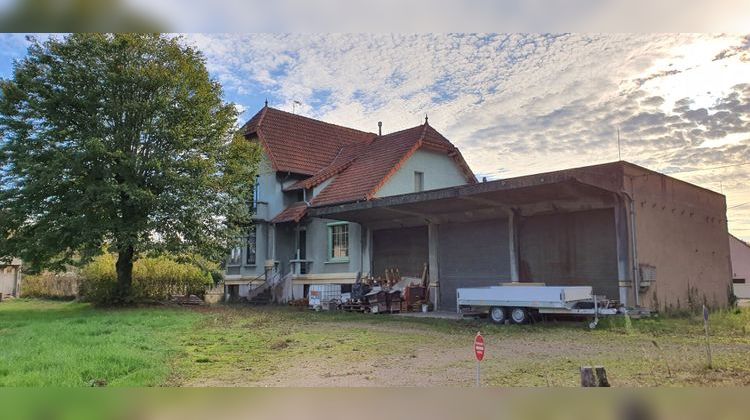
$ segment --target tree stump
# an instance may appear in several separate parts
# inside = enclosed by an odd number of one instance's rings
[[[596,375],[597,379],[598,387],[610,387],[610,383],[608,381],[606,370],[603,366],[596,366],[594,368]]]
[[[583,387],[596,387],[597,383],[593,367],[587,366],[580,367],[581,385]]]
[[[611,387],[607,376],[606,369],[602,366],[597,366],[593,367],[589,366],[583,366],[580,368],[581,382],[581,387]]]

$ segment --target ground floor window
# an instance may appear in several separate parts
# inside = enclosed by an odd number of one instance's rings
[[[349,255],[349,224],[345,222],[343,223],[332,223],[328,225],[328,257],[329,261],[348,261]]]
[[[256,265],[256,246],[257,240],[256,231],[256,227],[252,226],[249,230],[246,239],[246,265]]]

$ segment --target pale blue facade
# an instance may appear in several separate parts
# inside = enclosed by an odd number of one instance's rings
[[[315,218],[306,218],[297,223],[271,223],[274,218],[292,204],[303,200],[310,201],[329,184],[330,180],[304,192],[298,190],[285,192],[284,188],[288,187],[303,178],[291,174],[274,172],[268,157],[264,156],[260,164],[257,185],[255,224],[254,263],[252,263],[252,247],[244,243],[233,254],[236,258],[226,260],[225,284],[236,286],[233,292],[240,296],[246,296],[252,285],[265,281],[265,272],[277,272],[283,276],[290,275],[292,283],[284,299],[303,298],[305,285],[330,283],[352,284],[359,274],[366,276],[370,274],[372,263],[370,259],[373,235],[356,223],[347,223],[348,252],[346,258],[331,258],[331,231],[340,221]],[[376,197],[404,194],[414,192],[420,188],[425,190],[449,187],[467,183],[467,177],[455,160],[443,153],[420,149],[410,156],[376,193]],[[421,182],[417,183],[415,177],[421,178]]]

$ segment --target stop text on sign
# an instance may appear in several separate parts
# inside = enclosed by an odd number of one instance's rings
[[[484,356],[485,351],[485,347],[484,340],[480,332],[478,332],[475,338],[474,343],[474,349],[475,355],[478,361],[482,361]]]

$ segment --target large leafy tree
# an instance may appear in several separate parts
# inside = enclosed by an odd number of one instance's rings
[[[239,136],[232,136],[237,115],[234,106],[223,101],[221,86],[209,77],[202,54],[176,38],[153,34],[76,34],[43,42],[33,40],[24,59],[15,63],[12,78],[0,81],[0,257],[18,256],[33,267],[54,269],[84,261],[107,249],[117,254],[118,298],[127,303],[131,290],[133,260],[146,253],[189,253],[220,260],[248,221],[248,200],[258,153]]]

